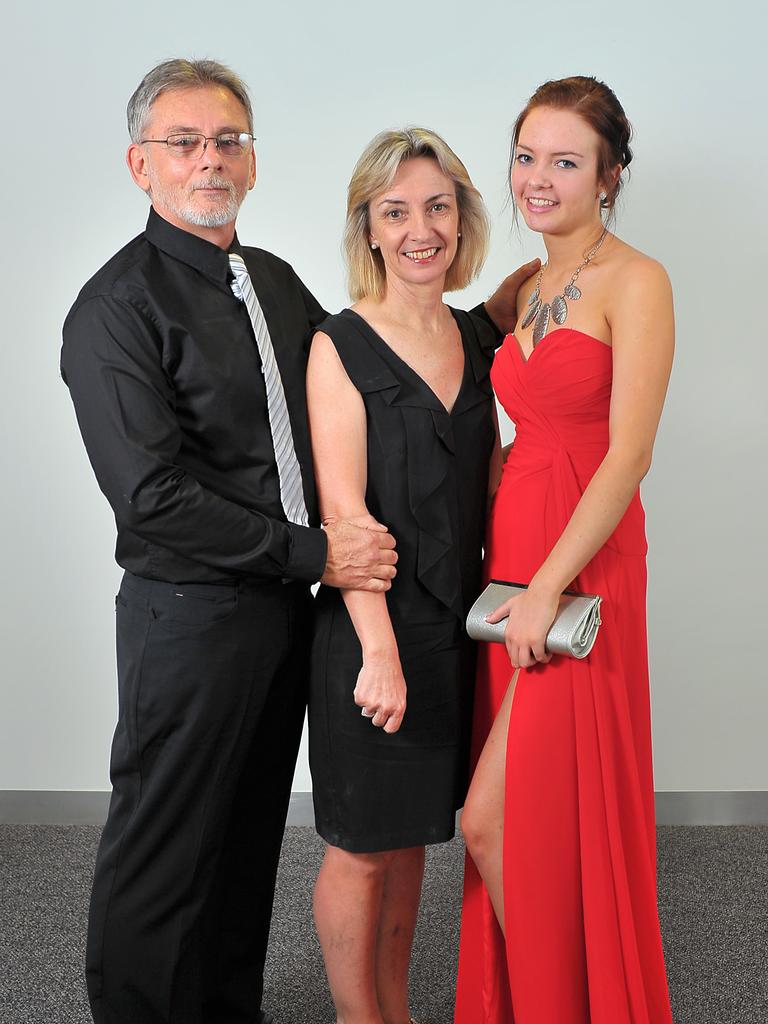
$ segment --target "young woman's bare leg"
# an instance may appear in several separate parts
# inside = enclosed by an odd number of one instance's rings
[[[467,847],[484,882],[500,926],[504,930],[503,874],[502,870],[506,752],[509,721],[518,674],[516,670],[511,680],[476,767],[462,814],[461,825]]]

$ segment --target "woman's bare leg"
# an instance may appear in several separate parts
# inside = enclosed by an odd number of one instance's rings
[[[378,1003],[376,972],[376,958],[382,900],[391,854],[354,854],[329,845],[316,882],[314,898],[315,922],[324,957],[326,970],[339,1024],[385,1024]]]
[[[409,1020],[408,979],[413,939],[416,923],[424,870],[424,847],[416,847],[395,851],[387,872],[382,898],[376,954],[376,983],[380,1011],[385,1024],[406,1024]]]
[[[504,933],[503,870],[503,841],[506,751],[510,715],[518,674],[517,670],[511,680],[478,762],[469,790],[461,820],[461,826],[469,852],[484,882],[500,927]]]

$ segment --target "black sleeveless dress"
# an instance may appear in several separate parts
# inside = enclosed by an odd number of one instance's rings
[[[467,610],[479,592],[489,464],[494,438],[490,365],[499,336],[486,320],[452,309],[461,333],[465,354],[464,377],[450,414],[429,387],[357,313],[347,310],[325,320],[318,328],[331,338],[349,378],[363,396],[367,417],[367,509],[396,537],[399,562],[387,601],[407,688],[407,707],[400,731],[391,735],[372,725],[352,699],[362,660],[361,646],[339,590],[321,586],[317,596],[310,686],[309,739],[316,828],[328,843],[352,852],[372,852],[446,841],[454,835],[455,810],[462,805],[466,793],[475,666],[475,648],[462,629]]]

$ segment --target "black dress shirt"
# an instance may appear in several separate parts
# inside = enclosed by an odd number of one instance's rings
[[[303,527],[286,522],[282,506],[260,362],[247,309],[232,293],[228,254],[217,246],[170,224],[151,210],[146,231],[115,255],[84,287],[65,321],[61,368],[72,397],[85,445],[99,484],[114,511],[117,528],[116,559],[121,566],[138,576],[178,583],[286,578],[314,582],[323,574],[327,550],[325,535],[315,526]],[[306,360],[313,330],[327,315],[287,263],[262,250],[239,246],[236,238],[231,248],[244,258],[266,319],[282,378],[311,524],[318,524],[305,399]]]

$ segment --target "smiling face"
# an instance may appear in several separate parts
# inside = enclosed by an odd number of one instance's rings
[[[455,186],[451,178],[443,173],[437,161],[430,157],[416,157],[403,161],[391,184],[369,202],[370,242],[380,251],[389,284],[394,278],[408,284],[442,283],[456,254],[458,241],[459,217]]]
[[[574,111],[538,105],[529,113],[522,124],[515,152],[511,183],[514,200],[531,230],[554,234],[566,234],[600,221],[600,192],[612,183],[598,181],[599,135]]]
[[[245,195],[255,182],[256,172],[253,150],[238,156],[224,156],[212,139],[225,132],[249,132],[248,117],[240,101],[225,86],[209,86],[169,90],[155,100],[143,132],[143,139],[164,140],[169,134],[189,132],[202,134],[210,139],[202,152],[194,158],[174,156],[162,142],[133,143],[128,149],[127,159],[134,181],[151,196],[153,206],[158,214],[176,226],[226,247],[233,237],[235,219]]]

